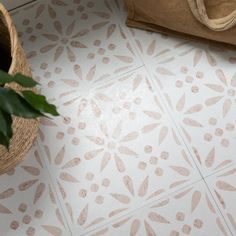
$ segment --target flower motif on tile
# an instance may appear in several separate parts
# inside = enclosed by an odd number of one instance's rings
[[[36,19],[43,16],[42,15],[47,9],[48,13],[48,14],[51,19],[55,19],[57,16],[57,14],[55,10],[54,11],[55,6],[59,6],[63,7],[67,6],[67,3],[65,1],[59,0],[49,0],[51,1],[47,1],[51,3],[44,3],[35,5],[37,6],[37,7],[36,11],[35,16]]]
[[[211,106],[216,104],[221,101],[223,102],[222,110],[222,114],[224,118],[228,114],[231,109],[235,108],[232,106],[236,104],[236,73],[234,74],[230,80],[226,78],[224,73],[221,69],[217,69],[219,70],[216,70],[216,75],[220,84],[216,83],[210,83],[206,84],[207,87],[212,90],[218,93],[218,96],[213,97],[206,100],[205,103],[207,106]]]
[[[68,59],[71,63],[76,61],[76,55],[74,51],[76,49],[81,48],[79,49],[87,48],[87,46],[79,41],[78,38],[83,36],[89,33],[89,29],[84,29],[78,32],[75,32],[76,25],[76,21],[75,20],[70,23],[66,28],[62,27],[62,23],[58,20],[57,20],[53,22],[53,26],[55,30],[55,33],[43,33],[42,36],[48,40],[49,40],[49,43],[41,48],[40,47],[40,52],[43,53],[47,53],[52,50],[53,50],[54,58],[54,62],[56,62],[60,57],[63,53],[65,50]]]
[[[146,208],[144,208],[124,217],[107,227],[102,227],[94,232],[92,236],[105,235],[109,235],[113,232],[114,235],[119,235],[118,232],[129,232],[130,235],[145,235],[149,236],[166,235],[173,236],[194,234],[199,235],[206,232],[206,230],[210,230],[211,225],[207,224],[204,218],[210,216],[212,220],[211,223],[215,224],[217,229],[215,232],[221,233],[226,236],[228,235],[221,219],[217,216],[215,208],[209,198],[207,193],[191,187],[182,191],[171,197],[163,199],[156,203]],[[200,215],[196,212],[203,212],[208,216]],[[129,186],[130,189],[133,186]],[[184,206],[182,205],[184,200]]]
[[[189,69],[187,66],[183,66],[180,68],[180,72],[185,76],[185,79],[182,78],[175,81],[175,87],[181,90],[184,89],[186,92],[188,88],[190,92],[194,95],[194,94],[198,94],[201,90],[202,88],[202,84],[200,83],[198,83],[204,79],[204,72],[200,71],[197,71],[195,75],[188,74]],[[157,82],[163,87],[160,80]]]
[[[184,134],[189,142],[191,143],[192,140],[191,135],[187,130],[186,127],[197,128],[202,128],[203,126],[203,124],[202,124],[194,118],[193,117],[195,114],[203,110],[204,106],[201,104],[195,104],[188,108],[186,108],[186,97],[185,93],[181,95],[179,99],[177,101],[175,107],[170,98],[168,94],[165,93],[165,96],[172,110],[174,110],[180,113],[181,113],[181,117],[183,117],[181,121],[182,123],[180,126]]]
[[[125,172],[125,167],[124,163],[121,157],[126,156],[134,157],[138,155],[135,151],[128,147],[128,143],[137,139],[140,134],[136,131],[130,132],[126,135],[122,135],[122,122],[120,122],[112,129],[104,122],[99,125],[100,131],[100,135],[96,136],[91,135],[86,137],[91,143],[95,144],[97,148],[85,153],[84,157],[86,160],[90,160],[99,156],[102,156],[101,161],[100,167],[100,171],[104,170],[104,169],[112,159],[114,160],[116,165],[116,169],[120,172]]]
[[[126,55],[121,55],[115,54],[117,50],[118,53],[120,51],[116,49],[117,45],[113,43],[102,44],[103,40],[97,39],[96,38],[93,42],[93,49],[92,47],[93,52],[88,52],[87,57],[90,61],[94,61],[94,63],[99,61],[103,64],[107,65],[111,64],[112,60],[117,60],[122,63],[122,65],[114,70],[114,73],[119,73],[128,69],[131,68],[130,64],[134,61],[133,57],[135,57],[135,53],[128,42],[125,46],[127,50],[125,52],[130,54]],[[106,71],[106,73],[102,76],[105,76],[110,75],[110,71]],[[111,53],[113,58],[111,58]],[[117,38],[119,37],[118,35]]]
[[[141,181],[140,186],[136,189],[134,188],[134,184],[131,176],[125,175],[123,178],[123,183],[125,187],[128,191],[130,195],[131,196],[126,195],[122,193],[111,193],[111,196],[116,200],[124,204],[124,205],[128,205],[131,201],[132,198],[136,199],[136,195],[141,198],[146,197],[147,192],[149,184],[149,176],[147,176]],[[162,189],[161,192],[163,191]]]
[[[104,1],[105,6],[107,11],[97,11],[92,13],[98,18],[94,21],[98,21],[91,26],[91,31],[95,31],[102,30],[103,34],[105,34],[105,38],[103,40],[97,39],[94,40],[93,44],[97,53],[96,55],[92,52],[88,54],[88,58],[92,60],[93,59],[98,59],[104,64],[109,64],[113,60],[117,60],[123,64],[123,65],[115,69],[114,73],[118,73],[131,68],[131,64],[132,64],[136,56],[134,51],[131,46],[123,29],[119,24],[115,23],[112,19],[114,13],[108,1]],[[114,38],[120,38],[126,42],[125,46],[126,48],[125,55],[119,53],[121,52],[115,49],[119,46],[115,44],[111,41],[114,41]],[[110,57],[108,52],[112,52],[113,59]],[[103,45],[105,41],[107,45]],[[103,31],[106,27],[105,32]]]
[[[170,128],[163,124],[166,119],[167,118],[162,115],[165,114],[165,113],[161,104],[157,96],[154,96],[153,99],[156,107],[155,111],[153,110],[143,110],[143,113],[151,119],[153,120],[153,122],[142,127],[142,132],[143,134],[151,132],[158,130],[157,135],[158,133],[158,141],[159,145],[163,142],[165,141],[168,136],[169,133],[172,133],[174,139],[177,144],[180,145],[180,143],[178,139],[174,130]]]
[[[175,165],[173,164],[169,166],[161,165],[169,158],[169,153],[165,151],[161,152],[160,157],[151,156],[148,161],[144,161],[148,158],[143,158],[138,164],[139,171],[144,171],[150,163],[149,173],[140,183],[140,185],[135,188],[135,182],[132,176],[126,175],[123,177],[123,181],[124,187],[128,190],[129,194],[121,193],[110,193],[113,198],[127,206],[128,206],[134,201],[139,201],[139,198],[143,198],[146,201],[153,199],[161,195],[167,191],[167,190],[175,188],[187,182],[190,178],[192,166],[185,152],[182,149],[181,157],[186,161],[187,165],[185,166]],[[172,171],[176,174],[175,179],[171,180],[171,182],[166,184],[167,186],[159,184],[157,187],[151,190],[149,188],[149,181],[154,181],[151,175],[157,178],[156,181],[164,181],[166,176],[166,172]],[[147,145],[145,147],[145,151],[151,155],[151,146]],[[177,179],[180,175],[181,179]],[[163,166],[166,168],[164,170]]]
[[[207,168],[208,170],[215,171],[219,170],[227,166],[228,165],[232,164],[232,160],[228,159],[227,158],[227,157],[222,160],[220,160],[220,163],[217,163],[216,156],[216,152],[215,147],[212,147],[212,148],[207,155],[203,156],[201,156],[198,150],[194,147],[193,148],[193,149],[199,164],[203,167]]]
[[[206,126],[206,122],[202,123],[195,119],[193,116],[202,111],[205,107],[201,104],[197,104],[193,105],[189,108],[185,108],[186,106],[186,97],[185,92],[179,99],[176,104],[175,109],[173,106],[168,94],[164,94],[171,108],[176,110],[177,112],[181,113],[181,117],[182,117],[180,126],[185,136],[189,142],[190,144],[192,141],[191,134],[189,133],[187,127],[192,128],[201,129]],[[224,129],[220,126],[216,126],[217,124],[217,119],[214,117],[210,117],[208,120],[208,131],[203,134],[202,137],[203,140],[214,145],[215,145],[217,141],[222,147],[227,148],[230,144],[230,138],[234,129],[235,125],[232,123],[226,123]]]
[[[70,173],[71,168],[76,168],[81,163],[81,159],[79,157],[75,157],[66,162],[65,161],[65,155],[66,149],[64,145],[59,151],[54,159],[52,159],[51,153],[49,147],[46,145],[44,145],[44,150],[47,156],[49,163],[54,165],[57,166],[58,176],[57,178],[56,176],[56,182],[62,198],[64,201],[67,197],[67,193],[64,187],[65,182],[67,184],[72,183],[70,184],[75,184],[79,183],[79,180]],[[67,202],[66,204],[66,208],[68,213],[72,220],[73,222],[73,216],[71,204]]]
[[[77,135],[77,129],[82,130],[86,128],[86,123],[81,121],[76,125],[73,124],[71,120],[73,120],[68,116],[62,116],[64,117],[55,118],[54,120],[46,118],[41,118],[40,120],[39,133],[39,137],[42,143],[47,143],[48,139],[47,135],[47,131],[50,129],[51,134],[53,134],[55,139],[59,142],[60,141],[66,142],[65,141],[65,140],[70,141],[71,145],[77,146],[80,144],[80,140]]]
[[[62,234],[65,230],[65,226],[61,211],[58,207],[55,196],[53,192],[54,191],[50,183],[45,183],[42,179],[43,175],[42,173],[44,166],[40,155],[37,149],[33,148],[35,150],[31,158],[34,160],[27,160],[19,166],[14,169],[10,170],[7,174],[3,175],[2,177],[10,180],[9,184],[12,180],[9,179],[24,176],[27,174],[31,176],[28,180],[19,183],[18,188],[9,187],[0,193],[0,201],[10,201],[8,202],[14,201],[14,205],[9,205],[9,207],[0,203],[0,214],[5,214],[10,215],[9,231],[13,233],[22,229],[26,229],[26,235],[32,236],[42,227],[47,231],[53,235],[58,236]],[[42,225],[41,224],[46,222],[42,220],[48,209],[42,209],[39,202],[48,198],[49,196],[51,206],[54,212],[56,218],[59,224],[55,225],[52,224]],[[25,199],[19,196],[24,196],[25,191],[31,197]],[[15,210],[15,203],[17,204],[17,208]],[[51,222],[47,219],[47,223]],[[32,164],[27,164],[29,162]]]
[[[112,10],[109,5],[107,1],[105,1],[106,5],[106,9],[107,8],[109,12],[102,12],[98,11],[93,13],[94,14],[100,19],[103,20],[97,23],[92,25],[92,30],[98,30],[104,27],[107,27],[106,34],[106,39],[109,39],[117,29],[117,25],[109,22],[112,16]]]
[[[83,227],[86,229],[105,221],[105,219],[104,215],[99,216],[101,215],[96,216],[96,214],[94,214],[94,207],[97,205],[102,207],[103,209],[107,194],[104,191],[110,187],[111,180],[108,178],[101,178],[99,182],[96,179],[96,174],[92,172],[89,171],[85,173],[85,177],[81,183],[78,187],[77,196],[79,197],[78,201],[81,202],[79,209],[79,214],[77,219],[76,219],[75,214],[76,209],[74,209],[69,201],[65,203],[66,208],[71,220],[71,222],[76,223],[75,219],[78,225]],[[89,199],[93,199],[93,202],[89,200]],[[93,204],[95,203],[96,205]],[[91,219],[88,218],[93,218]]]
[[[151,199],[156,197],[164,192],[168,191],[175,188],[178,188],[189,182],[193,177],[192,173],[194,173],[195,169],[189,157],[186,153],[184,149],[178,154],[177,153],[179,152],[173,153],[163,150],[157,155],[158,151],[154,151],[152,145],[145,145],[144,150],[145,154],[142,155],[142,160],[140,160],[137,166],[139,171],[144,173],[148,171],[149,174],[154,176],[154,180],[150,180],[152,181],[156,180],[160,182],[164,182],[164,185],[159,184],[154,186],[164,186],[161,192],[160,189],[153,191],[148,189],[150,194],[148,194],[147,200]],[[169,173],[174,178],[168,179]],[[161,151],[161,146],[158,146],[157,150]],[[182,163],[175,163],[176,159]]]
[[[235,199],[236,189],[235,180],[236,172],[236,168],[232,167],[220,173],[215,177],[214,182],[212,189],[214,192],[219,203],[223,210],[226,214],[226,216],[231,224],[234,231],[236,234],[236,222],[235,213],[234,215],[235,209],[233,204],[232,206],[232,203]]]
[[[133,200],[134,201],[139,201],[140,198],[148,200],[154,197],[155,196],[156,197],[164,193],[166,191],[165,190],[161,188],[157,190],[153,193],[152,194],[148,194],[149,180],[149,176],[147,176],[141,181],[139,186],[136,188],[135,189],[134,182],[130,176],[126,175],[123,178],[123,183],[126,189],[129,193],[128,195],[122,192],[123,193],[110,193],[111,197],[113,198],[120,203],[123,204],[123,207],[119,209],[117,209],[111,212],[110,215],[115,215],[120,212],[121,212],[125,209],[129,208],[129,207]]]
[[[208,120],[208,128],[209,126],[208,132],[204,133],[203,138],[206,142],[210,143],[216,147],[220,147],[227,148],[231,146],[232,145],[233,137],[233,133],[235,129],[235,124],[230,122],[225,122],[227,121],[221,122],[224,123],[220,125],[216,125],[219,123],[217,119],[214,117],[210,117]],[[217,143],[218,145],[215,144]]]
[[[90,209],[88,204],[86,204],[86,205],[81,211],[77,219],[77,223],[79,226],[83,226],[87,229],[88,229],[93,226],[103,222],[105,221],[105,218],[103,217],[99,217],[95,219],[91,222],[88,221],[88,217]]]
[[[145,58],[148,62],[157,62],[157,61],[161,64],[163,64],[174,60],[175,58],[174,54],[170,55],[169,54],[170,52],[179,48],[185,44],[187,42],[182,42],[177,41],[175,42],[171,45],[168,44],[169,36],[165,34],[157,34],[149,31],[139,30],[130,28],[129,31],[130,29],[131,34],[135,41],[137,47],[139,51]],[[163,41],[161,47],[160,46],[160,41]]]
[[[51,155],[50,148],[46,145],[44,145],[44,149],[48,159],[49,163],[54,165],[57,166],[58,174],[59,175],[57,179],[56,180],[61,194],[63,199],[67,198],[66,197],[66,192],[63,186],[64,183],[70,183],[72,184],[79,183],[79,180],[70,173],[70,169],[73,168],[77,167],[81,163],[81,159],[79,157],[75,157],[69,160],[70,161],[65,161],[65,156],[66,150],[65,146],[62,147],[57,154],[53,160]]]
[[[217,52],[222,52],[226,51],[226,49],[218,47],[208,46],[201,46],[203,47],[196,46],[198,47],[193,47],[185,52],[184,52],[179,56],[184,56],[190,53],[193,53],[194,51],[193,61],[193,65],[194,67],[198,65],[198,64],[202,59],[204,56],[205,55],[209,64],[209,65],[213,67],[217,65],[217,62],[214,56],[214,53]]]
[[[45,193],[46,187],[45,183],[39,181],[41,180],[37,178],[40,176],[40,168],[43,168],[42,162],[39,155],[37,151],[35,153],[35,158],[39,167],[34,166],[30,166],[26,165],[21,166],[21,168],[30,175],[32,179],[30,179],[26,181],[21,183],[18,187],[20,191],[25,191],[35,185],[37,186],[35,190],[33,201],[33,204],[35,204],[39,199],[43,197],[44,193]]]
[[[63,101],[63,106],[66,107],[76,104],[77,115],[80,116],[82,112],[90,106],[95,117],[100,117],[102,112],[101,107],[104,102],[110,102],[113,100],[101,91],[102,87],[94,88],[96,82],[95,78],[96,72],[96,65],[92,66],[87,73],[84,74],[80,65],[76,64],[73,69],[78,79],[62,79],[61,81],[67,86],[69,86],[70,90],[64,91],[60,95],[58,99]],[[105,86],[108,87],[110,86]]]
[[[132,78],[134,74],[130,74],[127,76],[122,77],[118,80],[121,82],[127,80],[132,83],[132,87],[128,90],[120,90],[117,95],[117,98],[113,100],[113,105],[112,112],[116,115],[120,115],[124,116],[125,113],[129,119],[132,120],[136,120],[137,118],[137,110],[141,110],[141,105],[144,99],[142,97],[142,93],[145,93],[144,90],[149,93],[151,94],[153,93],[153,89],[150,83],[144,75],[139,74],[135,75],[133,79],[129,79]]]
[[[0,198],[0,200],[7,199],[14,195],[15,193],[15,189],[13,188],[8,188],[6,189],[1,189]],[[5,206],[6,205],[1,204],[1,201],[0,204],[0,213],[3,214],[12,214],[12,211]]]

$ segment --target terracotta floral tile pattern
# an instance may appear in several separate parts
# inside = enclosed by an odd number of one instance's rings
[[[234,53],[228,49],[199,44],[168,36],[127,28],[124,20],[127,13],[121,0],[68,0],[44,0],[32,3],[11,12],[32,69],[34,76],[41,84],[40,90],[57,106],[61,116],[53,119],[41,119],[38,139],[27,160],[14,170],[0,177],[0,235],[56,235],[171,235],[235,235],[235,214],[232,207],[235,175],[234,167],[235,121],[234,117],[235,103],[235,73],[233,69],[236,61]]]
[[[224,227],[224,220],[218,215],[218,211],[209,193],[204,186],[203,181],[194,185],[184,189],[166,198],[163,198],[149,206],[135,211],[131,214],[117,220],[93,232],[86,234],[95,236],[102,235],[132,235],[141,236],[148,235],[146,236],[166,235],[170,236],[189,235],[208,235],[208,233],[218,236],[226,235],[230,235],[228,229]]]
[[[97,96],[100,100],[100,108],[93,110],[93,103],[88,103],[87,108],[82,111],[76,102],[68,106],[70,113],[64,108],[64,113],[67,117],[55,122],[55,125],[43,121],[41,128],[42,132],[42,144],[48,157],[50,167],[56,180],[61,197],[76,232],[90,230],[106,220],[122,215],[159,197],[191,183],[201,178],[197,169],[184,147],[175,129],[164,110],[159,99],[150,84],[145,70],[142,68],[134,72],[119,77],[115,83],[112,78],[106,85],[102,84],[96,91]],[[61,127],[65,127],[65,132],[61,132]],[[168,146],[172,146],[172,150],[169,150]],[[79,197],[79,201],[73,201]],[[85,95],[84,99],[89,100]],[[50,126],[50,133],[47,131]]]
[[[187,144],[192,150],[191,152],[195,159],[203,175],[209,174],[231,164],[234,162],[235,128],[236,123],[234,118],[233,112],[235,108],[235,98],[236,94],[235,83],[235,72],[232,65],[235,63],[235,54],[233,50],[218,46],[206,45],[194,42],[186,42],[176,39],[171,38],[164,43],[155,33],[151,33],[134,29],[130,29],[130,37],[142,59],[153,80],[156,81],[157,88],[165,101],[165,105],[169,107],[172,116]],[[122,1],[117,0],[115,3],[116,7],[125,15],[125,8]],[[163,49],[163,52],[158,53],[162,46],[167,47],[167,50]]]
[[[51,76],[51,70],[55,69],[58,74],[63,70],[71,78],[71,72],[75,67],[78,74],[96,71],[94,80],[101,80],[109,76],[131,70],[142,64],[137,57],[128,39],[111,7],[110,2],[105,0],[101,1],[48,1],[44,0],[33,4],[14,13],[14,19],[28,57],[30,60],[32,68],[36,70],[36,75],[40,76],[37,71],[43,68],[46,70],[44,76],[47,79],[56,79]],[[92,80],[89,76],[87,79]]]
[[[233,233],[233,236],[236,232],[236,225],[235,206],[236,205],[232,204],[235,200],[236,185],[235,183],[236,169],[235,165],[231,167],[226,169],[206,179],[207,182],[210,187],[210,188],[213,193],[218,205],[219,205],[224,215],[224,216],[231,228],[231,232]]]
[[[224,59],[225,54],[221,54],[212,56],[200,53],[196,55],[196,50],[200,50],[201,47],[208,48],[200,45],[198,48],[179,58],[177,63],[168,62],[161,65],[157,63],[156,67],[150,68],[154,79],[163,96],[170,111],[187,145],[192,148],[192,154],[204,176],[233,163],[234,161],[234,147],[236,142],[235,135],[235,121],[234,117],[236,88],[235,90],[235,73],[230,63]],[[189,63],[193,60],[193,64]]]
[[[3,235],[26,235],[30,236],[37,235],[53,235],[57,236],[62,235],[70,235],[70,232],[63,214],[60,208],[60,204],[57,200],[55,191],[51,182],[43,159],[45,158],[41,153],[37,144],[35,145],[27,156],[27,159],[14,169],[5,174],[0,177],[0,234]]]

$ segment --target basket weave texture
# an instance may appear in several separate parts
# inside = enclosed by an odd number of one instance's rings
[[[15,117],[13,117],[13,137],[10,144],[9,151],[4,147],[0,145],[0,174],[4,173],[15,167],[17,164],[23,160],[26,154],[32,145],[37,135],[38,127],[38,120],[32,119],[26,119]],[[31,77],[32,75],[23,50],[18,40],[17,33],[11,18],[6,10],[2,4],[0,4],[0,48],[8,49],[11,56],[11,64],[8,73],[11,74],[21,73]],[[10,87],[19,92],[22,88],[15,84],[11,84]]]

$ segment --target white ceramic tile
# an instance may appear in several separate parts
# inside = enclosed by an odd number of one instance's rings
[[[203,182],[199,182],[201,175],[208,176],[228,166],[233,164],[235,137],[235,77],[234,72],[235,54],[228,50],[190,42],[186,40],[125,27],[126,11],[121,1],[95,0],[91,1],[81,0],[43,0],[28,5],[12,12],[15,23],[35,77],[41,84],[40,90],[57,106],[61,116],[50,120],[41,118],[38,144],[32,150],[26,161],[7,175],[0,176],[0,235],[16,235],[12,228],[17,227],[17,234],[25,235],[29,227],[28,235],[76,235],[84,234],[109,235],[202,235],[230,235],[220,213]],[[233,170],[226,174],[214,176],[206,180],[218,202],[217,196],[224,200],[220,209],[234,233],[235,212],[229,206],[234,200],[229,189],[233,190],[235,175]],[[219,183],[215,178],[231,178]],[[218,102],[216,96],[223,96]],[[36,180],[27,184],[21,184],[32,180]],[[216,196],[215,189],[220,193]]]
[[[181,142],[179,137],[164,110],[158,97],[154,92],[148,80],[145,69],[141,68],[132,73],[116,78],[116,82],[112,79],[94,92],[92,88],[83,99],[87,101],[87,106],[81,111],[80,99],[64,108],[62,103],[61,112],[68,117],[63,119],[54,120],[55,126],[48,124],[44,120],[41,127],[42,135],[42,144],[48,156],[50,170],[62,192],[61,196],[71,215],[72,227],[78,232],[82,232],[94,227],[102,222],[124,214],[147,203],[169,192],[175,191],[179,188],[187,185],[201,178],[198,171]],[[92,98],[98,104],[95,110]]]
[[[235,182],[236,176],[236,169],[235,165],[233,166],[207,178],[206,177],[206,181],[210,188],[226,220],[231,229],[232,234],[235,235],[236,233],[236,218],[235,214],[236,210],[235,204],[236,194],[236,186]]]
[[[0,235],[8,236],[19,235],[26,235],[30,236],[37,235],[45,235],[66,236],[71,235],[70,231],[67,226],[67,224],[57,199],[46,168],[43,160],[44,156],[42,156],[36,143],[27,156],[25,161],[24,161],[14,169],[5,174],[0,176]]]
[[[15,8],[19,7],[25,4],[32,2],[32,0],[1,0],[1,3],[5,6],[7,10],[11,10]]]
[[[66,79],[77,80],[82,78],[86,81],[95,80],[101,80],[115,74],[123,73],[133,69],[141,65],[140,60],[136,56],[134,51],[126,35],[123,31],[118,20],[111,7],[110,2],[105,0],[95,1],[51,1],[44,0],[30,5],[13,13],[13,17],[22,42],[35,76],[41,77],[40,82],[53,86],[62,71],[66,75]],[[52,71],[56,71],[56,75],[52,75]]]
[[[172,236],[188,235],[195,236],[215,235],[216,236],[231,235],[222,218],[217,214],[219,213],[210,195],[206,189],[203,182],[200,182],[191,187],[182,190],[174,195],[164,198],[148,207],[140,209],[125,217],[119,219],[113,222],[109,225],[107,225],[87,234],[92,236],[109,235],[116,236],[120,235],[153,236],[159,235]]]
[[[153,80],[156,81],[157,87],[162,94],[171,111],[173,120],[177,125],[192,153],[203,175],[206,175],[233,163],[235,154],[234,145],[236,144],[234,111],[236,102],[235,97],[236,93],[235,84],[235,73],[233,64],[235,64],[235,52],[224,47],[207,45],[194,42],[185,42],[177,38],[167,37],[165,42],[160,34],[151,33],[134,29],[129,29],[131,32],[131,37],[147,69],[151,74]],[[126,15],[122,1],[117,0],[115,5],[117,9],[118,15],[122,16]],[[123,26],[125,29],[125,22],[123,21]]]
[[[236,91],[234,66],[226,59],[229,59],[230,51],[218,53],[211,51],[207,45],[199,45],[192,51],[173,62],[168,62],[161,65],[157,63],[153,68],[148,67],[152,73],[152,77],[155,81],[163,96],[175,122],[178,126],[188,146],[192,148],[192,152],[203,174],[206,175],[233,163],[234,162],[236,138],[235,133],[235,127],[236,123],[234,117],[236,105],[235,100]]]

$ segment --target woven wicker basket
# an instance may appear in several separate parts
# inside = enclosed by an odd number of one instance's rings
[[[13,120],[13,136],[9,150],[7,152],[6,148],[0,145],[0,175],[8,171],[17,165],[21,161],[23,160],[27,152],[32,145],[35,138],[37,134],[38,126],[38,120],[18,118],[14,117]],[[0,46],[1,52],[5,51],[4,56],[7,62],[7,58],[11,60],[10,63],[8,73],[10,74],[14,74],[19,72],[23,74],[28,76],[32,76],[25,55],[21,46],[18,40],[16,30],[10,16],[7,11],[1,3],[0,6]],[[13,83],[10,87],[20,92],[21,87]],[[2,59],[2,54],[0,56]]]

